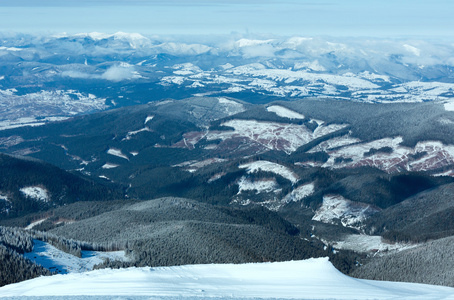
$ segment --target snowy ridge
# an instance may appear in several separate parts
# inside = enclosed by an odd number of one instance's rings
[[[447,299],[454,296],[454,288],[416,284],[362,280],[351,278],[337,271],[325,257],[300,261],[231,265],[190,265],[174,267],[111,269],[99,270],[81,274],[56,275],[49,277],[42,277],[0,288],[0,297],[47,296],[78,296],[70,299],[84,299],[83,295],[97,296],[98,299],[107,299],[120,296],[135,299],[145,299],[133,297],[165,297],[183,299],[205,299],[209,297],[217,297],[221,299],[257,298],[264,299],[418,299]]]

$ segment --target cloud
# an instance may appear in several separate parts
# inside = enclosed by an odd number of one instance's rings
[[[77,71],[70,71],[72,70],[62,72],[60,76],[81,79],[98,79],[111,81],[116,82],[141,78],[142,76],[135,71],[134,66],[122,63],[123,64],[111,66],[104,73],[100,74],[93,74]]]
[[[74,78],[79,79],[89,79],[94,78],[95,75],[78,71],[65,71],[61,73],[61,76],[66,77]]]
[[[103,79],[116,82],[126,80],[130,80],[136,77],[138,73],[134,72],[134,68],[129,66],[118,66],[116,65],[111,67],[102,74],[101,77]]]

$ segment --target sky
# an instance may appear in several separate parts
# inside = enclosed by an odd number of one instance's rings
[[[45,33],[63,33],[97,32],[112,33],[119,31],[147,34],[187,34],[192,35],[242,33],[278,35],[376,37],[452,37],[454,33],[454,0],[448,0],[315,0],[188,0],[0,0],[0,31],[6,32]]]

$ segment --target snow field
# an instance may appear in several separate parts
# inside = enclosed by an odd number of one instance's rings
[[[249,298],[272,299],[425,299],[452,299],[454,292],[453,288],[417,284],[363,280],[351,278],[337,271],[326,258],[297,261],[270,263],[210,265],[191,265],[172,267],[112,269],[97,270],[81,274],[56,275],[49,277],[42,277],[0,288],[0,297],[48,296],[79,296],[70,299],[85,299],[84,296],[95,296],[99,299],[108,299],[114,297],[127,297],[131,299],[135,297],[167,297],[171,299],[205,299],[213,297],[220,299],[240,299]]]

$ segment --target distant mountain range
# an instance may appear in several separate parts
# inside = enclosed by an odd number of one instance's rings
[[[276,99],[311,97],[326,97],[367,102],[418,102],[451,99],[454,95],[454,83],[452,58],[454,50],[449,42],[441,41],[432,42],[413,40],[328,39],[296,37],[287,38],[253,39],[240,36],[214,37],[203,40],[194,39],[183,42],[164,37],[146,37],[139,34],[119,33],[111,35],[96,33],[54,36],[31,36],[27,35],[3,36],[0,45],[0,106],[5,108],[0,114],[0,128],[32,123],[39,124],[56,117],[61,118],[84,113],[167,98],[182,99],[194,96],[229,96],[249,102],[268,102]]]

